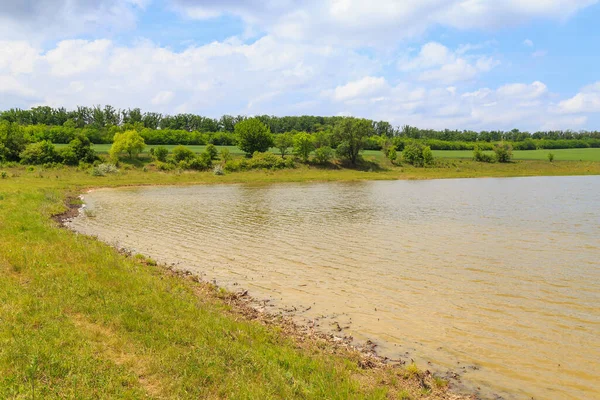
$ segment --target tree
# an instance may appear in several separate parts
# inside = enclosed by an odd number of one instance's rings
[[[111,158],[118,159],[119,154],[124,152],[128,154],[130,159],[136,156],[144,150],[145,146],[144,138],[135,130],[128,130],[123,132],[117,132],[114,137],[112,147],[111,145],[110,154]]]
[[[58,153],[65,164],[72,165],[76,165],[80,162],[93,163],[97,158],[95,151],[91,147],[91,142],[85,135],[79,134],[70,142],[68,146],[59,150]]]
[[[276,148],[278,148],[283,159],[288,152],[288,149],[294,146],[294,137],[292,133],[287,132],[281,134],[275,135],[274,143]]]
[[[294,135],[293,139],[294,145],[294,150],[295,154],[301,158],[304,162],[308,162],[310,154],[314,149],[314,137],[310,134],[305,132],[301,132]]]
[[[494,148],[494,152],[496,153],[496,158],[498,162],[503,163],[508,163],[511,161],[512,157],[512,146],[508,143],[503,143],[496,144]]]
[[[5,121],[0,121],[0,161],[18,161],[20,153],[26,148],[27,141],[24,135],[23,128],[16,123]]]
[[[339,142],[337,151],[340,156],[350,161],[352,165],[356,165],[359,158],[360,153],[364,148],[366,139],[373,134],[373,129],[372,124],[369,120],[353,118],[343,118],[335,126],[333,134],[334,139]]]
[[[419,142],[413,141],[406,145],[403,151],[403,157],[405,161],[417,167],[422,167],[433,163],[433,155],[429,146],[426,146]]]
[[[247,119],[236,124],[235,129],[235,133],[238,138],[238,145],[240,149],[246,153],[247,157],[249,157],[255,152],[266,152],[270,147],[274,145],[272,135],[270,129],[262,122],[256,118],[250,118],[252,119]]]
[[[166,147],[160,146],[156,146],[158,147],[153,148],[153,155],[157,161],[164,162],[166,161],[169,151]]]

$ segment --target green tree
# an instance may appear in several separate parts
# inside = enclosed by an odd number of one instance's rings
[[[235,125],[235,133],[238,138],[238,146],[249,157],[255,152],[266,152],[274,144],[272,135],[270,129],[262,122],[257,118],[251,118],[240,122]]]
[[[118,159],[119,154],[124,152],[128,154],[130,159],[136,156],[144,150],[145,146],[145,142],[142,136],[135,130],[129,130],[122,132],[117,132],[114,137],[112,147],[111,145],[110,154],[111,158]]]
[[[294,147],[294,137],[292,133],[287,132],[281,134],[275,135],[274,143],[276,148],[278,148],[283,159],[287,153],[288,155],[288,149]]]
[[[359,158],[360,153],[364,148],[366,139],[373,134],[373,129],[372,124],[369,120],[353,118],[343,118],[335,126],[333,134],[334,139],[339,143],[337,151],[340,156],[350,161],[352,165],[356,165]]]
[[[58,153],[62,159],[63,163],[70,165],[76,165],[80,162],[89,163],[93,163],[97,158],[95,151],[92,149],[90,140],[84,134],[78,134],[69,144],[66,148],[60,149]]]
[[[232,157],[231,152],[226,148],[222,148],[220,152],[220,157],[223,162],[226,163],[232,159]]]
[[[305,132],[301,132],[294,135],[293,139],[294,145],[294,150],[295,154],[301,158],[304,162],[308,162],[310,154],[314,149],[314,138],[312,135]]]
[[[25,139],[23,128],[16,123],[5,121],[0,121],[0,161],[18,161],[21,153],[25,148],[27,144],[26,137]]]
[[[502,142],[495,145],[494,150],[496,157],[497,161],[501,163],[507,163],[511,161],[512,159],[512,146],[508,143],[506,143]]]

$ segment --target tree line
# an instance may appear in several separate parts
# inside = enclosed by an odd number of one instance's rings
[[[160,138],[164,132],[171,131],[210,133],[223,132],[233,133],[237,124],[250,117],[240,115],[236,116],[226,115],[219,118],[213,118],[187,113],[169,115],[153,112],[143,112],[139,108],[127,109],[118,109],[110,105],[89,107],[80,106],[73,110],[68,110],[64,107],[56,108],[45,106],[34,107],[28,110],[14,108],[6,111],[0,111],[0,119],[21,125],[75,128],[89,130],[87,136],[95,143],[110,143],[116,131],[108,131],[112,128],[136,126],[138,130],[141,128],[164,131],[154,135]],[[497,142],[501,141],[520,142],[530,139],[547,140],[575,140],[600,139],[600,131],[551,130],[531,132],[515,129],[508,131],[498,130],[482,131],[445,129],[441,130],[423,129],[407,125],[396,127],[386,121],[367,120],[370,125],[371,135],[392,138],[397,137],[424,140],[437,140],[449,142]],[[294,131],[312,133],[332,130],[345,117],[333,116],[328,117],[316,116],[285,116],[281,117],[265,115],[255,116],[275,134]],[[175,144],[170,141],[164,141],[160,144]],[[186,139],[188,144],[202,144],[190,141]],[[157,139],[152,140],[158,144]]]

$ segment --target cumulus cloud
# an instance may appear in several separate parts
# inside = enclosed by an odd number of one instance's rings
[[[463,29],[509,26],[533,18],[563,19],[584,8],[596,3],[598,0],[500,0],[492,2],[473,0],[379,0],[375,2],[366,2],[362,0],[269,0],[265,1],[251,0],[172,0],[174,7],[191,18],[205,19],[227,14],[237,16],[272,35],[288,36],[298,40],[311,38],[338,44],[359,45],[357,44],[381,45],[404,38],[419,34],[434,26],[442,26]]]
[[[450,84],[461,81],[466,81],[475,79],[480,73],[487,72],[499,64],[499,62],[491,57],[483,56],[468,56],[463,55],[469,50],[462,46],[456,51],[452,51],[442,44],[435,42],[431,42],[422,46],[420,52],[413,58],[405,58],[398,62],[398,68],[402,71],[413,72],[417,73],[417,79],[421,81],[431,81],[446,84]]]
[[[23,0],[0,0],[0,36],[6,39],[21,39],[25,38],[36,41],[42,41],[57,38],[66,38],[74,35],[96,31],[107,32],[117,29],[129,29],[135,26],[136,18],[136,11],[145,7],[150,0]]]
[[[600,81],[585,87],[573,97],[560,102],[558,106],[559,111],[566,114],[589,113],[600,113]]]
[[[365,99],[371,98],[375,95],[379,94],[385,91],[389,87],[384,77],[374,77],[368,76],[359,80],[353,81],[341,86],[336,87],[332,94],[333,99],[337,101],[345,101],[358,98]]]

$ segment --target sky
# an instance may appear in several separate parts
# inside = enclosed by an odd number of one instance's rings
[[[600,129],[600,0],[147,0],[0,0],[0,110],[44,105],[69,107],[111,104],[118,108],[135,108],[169,114],[192,113],[216,118],[222,115],[346,115],[388,121],[397,126],[407,125],[437,129],[509,130]]]

